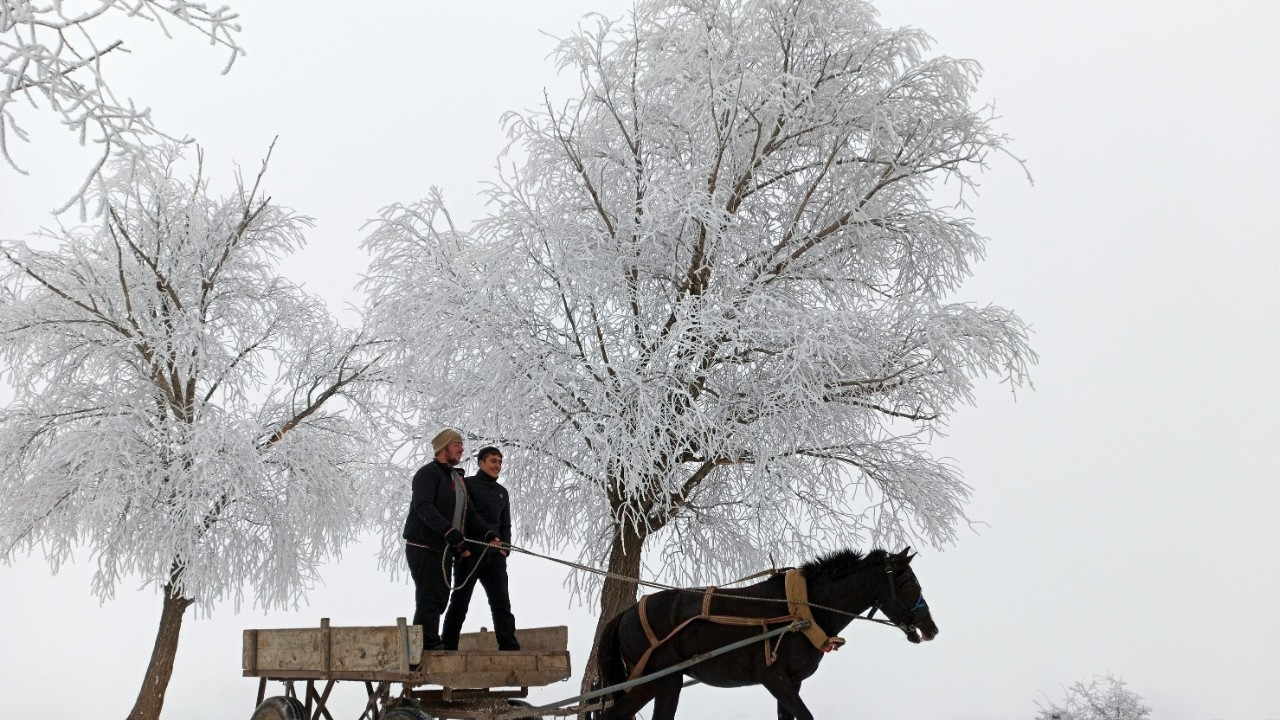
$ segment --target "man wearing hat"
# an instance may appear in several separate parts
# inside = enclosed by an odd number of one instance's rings
[[[440,617],[446,607],[450,590],[449,577],[454,555],[469,557],[465,536],[479,537],[496,545],[500,543],[497,532],[485,522],[468,501],[462,470],[458,468],[464,449],[463,437],[454,429],[444,429],[431,440],[436,459],[416,471],[412,484],[412,497],[403,535],[406,542],[406,557],[415,586],[416,607],[413,624],[423,626],[423,650],[436,650],[442,647],[439,631]]]

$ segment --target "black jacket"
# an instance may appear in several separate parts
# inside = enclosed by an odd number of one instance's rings
[[[494,478],[480,471],[475,475],[465,478],[471,502],[487,527],[496,529],[498,536],[503,543],[511,544],[511,524],[508,493],[506,489]],[[478,535],[469,523],[465,533],[468,539],[484,540],[483,534]]]
[[[452,517],[458,497],[453,484],[463,476],[461,472],[434,460],[415,472],[412,484],[412,495],[403,535],[405,540],[438,551],[445,549],[449,544],[444,537],[452,530]],[[464,528],[457,528],[468,536],[483,540],[497,536],[495,530],[477,513],[473,504],[468,503],[464,508]]]

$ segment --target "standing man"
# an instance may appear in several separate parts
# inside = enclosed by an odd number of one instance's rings
[[[443,626],[443,643],[446,650],[456,650],[463,623],[477,580],[484,588],[491,611],[499,650],[520,650],[515,633],[516,627],[510,604],[506,563],[508,551],[499,545],[499,549],[485,548],[485,552],[462,558],[455,566],[455,580]],[[478,473],[465,479],[467,490],[478,513],[489,527],[496,527],[502,546],[510,545],[511,527],[508,493],[497,481],[504,461],[501,452],[495,447],[485,447],[478,452]],[[473,535],[473,530],[469,527],[465,536],[472,539],[482,539]]]
[[[461,460],[464,448],[463,439],[457,431],[446,428],[432,439],[435,459],[417,471],[412,482],[412,497],[403,535],[406,542],[406,557],[415,586],[416,607],[413,624],[423,626],[423,650],[437,650],[442,648],[439,632],[440,615],[445,610],[450,588],[449,571],[455,554],[464,560],[470,556],[465,537],[471,535],[498,544],[498,535],[480,516],[468,501],[463,473],[457,466]]]

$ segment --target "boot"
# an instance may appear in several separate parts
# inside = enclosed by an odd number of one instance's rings
[[[423,651],[433,651],[442,649],[443,645],[439,633],[439,628],[440,616],[438,615],[426,615],[421,618],[421,621],[416,623],[421,625],[423,629]]]

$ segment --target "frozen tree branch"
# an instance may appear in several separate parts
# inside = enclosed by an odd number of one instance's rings
[[[55,566],[67,557],[72,541],[88,544],[100,567],[94,585],[105,597],[124,573],[174,587],[182,596],[207,605],[247,580],[263,605],[288,604],[312,578],[307,567],[349,539],[357,519],[350,469],[374,466],[376,442],[360,388],[377,362],[371,342],[336,325],[321,303],[270,272],[275,258],[300,246],[307,220],[257,197],[261,175],[226,201],[205,197],[201,178],[186,183],[173,176],[173,151],[146,164],[133,182],[104,199],[108,210],[98,228],[66,232],[55,251],[39,251],[15,241],[0,245],[5,303],[0,304],[0,347],[17,399],[0,413],[0,486],[8,499],[0,516],[3,558],[40,542]],[[310,507],[304,514],[274,514],[282,506]],[[302,389],[306,402],[287,401],[294,388]],[[306,517],[306,527],[292,525],[290,516]],[[235,520],[225,513],[232,505],[240,507]],[[268,369],[281,373],[274,382],[263,374]]]
[[[117,154],[129,162],[140,162],[150,146],[168,138],[155,127],[149,109],[136,107],[132,101],[118,99],[111,88],[103,60],[116,50],[126,51],[122,41],[100,42],[113,16],[135,22],[152,22],[168,37],[167,19],[175,20],[205,37],[211,45],[220,46],[229,52],[224,74],[244,51],[237,43],[238,15],[225,7],[213,8],[203,3],[186,0],[99,0],[89,5],[54,1],[42,4],[34,0],[0,0],[0,120],[0,155],[14,171],[27,174],[11,153],[10,136],[25,141],[28,137],[17,117],[18,105],[56,113],[65,127],[75,133],[82,145],[91,143],[101,146],[99,156],[79,189],[58,212],[77,204],[84,210],[90,184],[106,180],[102,173],[109,159]]]
[[[839,543],[953,542],[971,491],[958,469],[930,453],[930,433],[973,397],[974,379],[988,374],[1020,387],[1035,359],[1024,322],[1007,310],[948,301],[981,257],[986,239],[937,200],[939,187],[970,188],[990,152],[1008,143],[970,103],[978,70],[972,62],[927,57],[928,39],[920,30],[881,28],[869,4],[839,0],[687,3],[645,0],[627,24],[602,21],[560,42],[559,62],[582,78],[579,98],[508,118],[508,130],[525,157],[488,194],[492,214],[468,230],[447,226],[439,193],[411,206],[390,205],[370,233],[369,320],[377,336],[396,339],[383,360],[418,422],[453,425],[511,448],[513,505],[537,520],[522,529],[555,546],[568,530],[590,559],[634,578],[642,571],[641,547],[679,582],[698,582]],[[605,584],[604,617],[634,599],[633,585]],[[404,499],[388,490],[384,518]],[[737,547],[732,559],[709,548]]]
[[[1124,680],[1109,674],[1105,676],[1095,676],[1087,682],[1077,682],[1068,688],[1062,701],[1045,704],[1037,702],[1039,709],[1036,720],[1146,720],[1150,717],[1152,710],[1139,695],[1128,689]]]
[[[19,242],[0,242],[0,357],[16,397],[0,416],[0,561],[40,546],[55,571],[77,545],[87,547],[96,566],[92,590],[105,600],[126,574],[162,590],[165,602],[155,651],[131,719],[155,720],[171,670],[182,615],[191,604],[207,607],[230,596],[238,605],[247,586],[262,607],[295,605],[314,579],[318,562],[338,552],[361,525],[363,506],[357,484],[381,473],[386,438],[375,425],[378,341],[339,326],[323,303],[274,273],[278,258],[301,247],[309,221],[259,196],[262,173],[227,199],[210,198],[201,176],[184,182],[174,175],[181,153],[168,146],[127,164],[128,180],[113,182],[98,226],[54,235],[58,249],[44,252]]]

